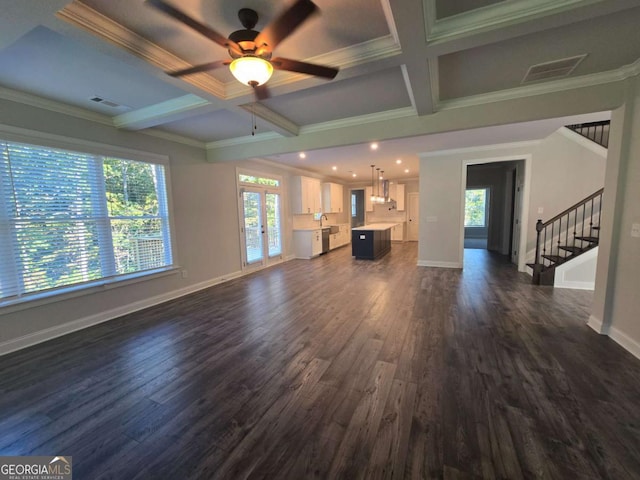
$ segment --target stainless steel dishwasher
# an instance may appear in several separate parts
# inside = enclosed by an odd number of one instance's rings
[[[322,228],[322,254],[327,253],[329,252],[330,234],[331,228],[327,227],[328,228]]]

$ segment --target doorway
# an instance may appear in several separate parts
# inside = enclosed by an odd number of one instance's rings
[[[364,226],[365,222],[365,191],[362,189],[351,190],[351,228],[355,228],[357,227]]]
[[[465,169],[466,173],[463,186],[464,223],[463,228],[463,249],[485,249],[503,255],[520,268],[522,243],[527,239],[522,237],[523,197],[526,160],[496,160],[483,163],[468,163]]]
[[[243,174],[238,175],[240,225],[242,245],[242,270],[261,268],[282,261],[283,248],[282,243],[282,213],[281,180],[277,178]]]

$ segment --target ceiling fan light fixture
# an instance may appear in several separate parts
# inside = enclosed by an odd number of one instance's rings
[[[233,60],[229,66],[231,72],[237,80],[246,85],[255,87],[266,83],[270,78],[273,72],[273,67],[270,62],[262,58],[254,56],[245,56]]]

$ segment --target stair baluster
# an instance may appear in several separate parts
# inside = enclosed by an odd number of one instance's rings
[[[553,285],[555,267],[593,248],[598,245],[601,214],[601,208],[603,188],[594,193],[546,222],[539,219],[536,224],[536,239],[535,262],[527,265],[533,269],[533,283]],[[588,220],[588,235],[585,236],[585,224]],[[573,238],[570,240],[569,229],[573,229]],[[571,214],[573,214],[574,221],[571,226]],[[580,225],[578,228],[578,219],[581,215]],[[562,241],[564,235],[564,246]]]

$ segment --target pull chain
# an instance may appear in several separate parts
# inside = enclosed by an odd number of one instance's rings
[[[252,104],[251,114],[252,118],[252,128],[251,135],[254,136],[255,136],[255,132],[257,129],[256,119],[255,112],[255,102],[253,103]]]

